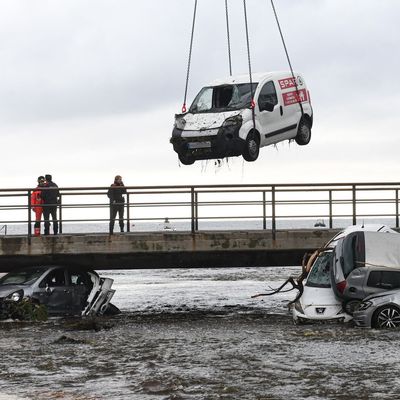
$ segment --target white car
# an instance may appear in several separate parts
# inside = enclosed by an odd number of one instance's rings
[[[333,255],[335,247],[344,238],[353,232],[360,231],[385,232],[393,233],[396,232],[386,225],[376,224],[367,224],[360,226],[361,225],[350,226],[341,231],[330,240],[316,258],[311,267],[308,275],[304,282],[304,291],[301,297],[292,305],[292,315],[295,322],[327,321],[329,320],[346,322],[352,319],[352,316],[347,313],[343,308],[343,300],[337,297],[331,284],[332,280],[331,272]]]
[[[192,164],[197,160],[221,158],[242,155],[246,161],[255,161],[258,157],[260,148],[286,140],[294,140],[300,145],[307,145],[311,138],[311,130],[313,123],[313,113],[310,101],[310,95],[304,80],[300,74],[296,73],[292,76],[291,72],[267,72],[252,75],[252,86],[248,75],[235,76],[215,81],[201,89],[187,112],[175,116],[175,123],[170,142],[177,153],[180,161],[186,165]]]

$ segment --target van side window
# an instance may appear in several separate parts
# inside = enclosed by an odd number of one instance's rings
[[[260,92],[258,102],[261,103],[266,103],[264,102],[270,103],[274,105],[278,104],[278,102],[276,90],[273,81],[269,81],[263,86]]]
[[[367,282],[367,286],[380,288],[387,289],[393,289],[400,288],[400,271],[371,271]]]

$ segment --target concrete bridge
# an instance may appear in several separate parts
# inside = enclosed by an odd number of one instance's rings
[[[175,232],[168,231],[156,232],[115,234],[111,236],[107,234],[82,234],[32,237],[22,236],[4,236],[0,238],[0,271],[6,272],[19,266],[46,264],[60,264],[75,265],[83,268],[108,269],[172,268],[219,267],[247,267],[300,265],[305,252],[312,251],[324,245],[339,230],[331,229],[310,229],[308,230],[277,230],[274,234],[270,231],[261,230],[245,231],[225,231]]]

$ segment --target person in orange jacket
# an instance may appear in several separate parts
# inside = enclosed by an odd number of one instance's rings
[[[35,190],[31,193],[31,204],[32,210],[35,214],[34,235],[36,236],[40,236],[40,223],[43,211],[43,207],[41,206],[43,203],[41,187],[45,187],[46,183],[44,176],[39,176],[37,182],[38,180],[38,185]]]

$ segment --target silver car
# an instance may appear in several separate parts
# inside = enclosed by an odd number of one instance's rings
[[[356,308],[353,314],[353,318],[356,325],[361,327],[384,328],[395,328],[400,327],[400,290],[393,290],[371,295],[364,299]]]
[[[5,315],[9,304],[20,302],[24,299],[29,299],[33,302],[46,306],[49,315],[91,315],[102,314],[108,309],[115,311],[116,307],[109,303],[115,291],[111,287],[113,280],[108,278],[102,278],[93,270],[86,271],[62,266],[39,266],[15,270],[5,275],[0,278],[0,314]]]

